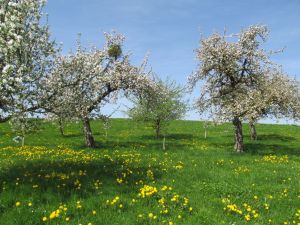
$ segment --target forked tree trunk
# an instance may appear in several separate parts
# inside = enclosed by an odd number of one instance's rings
[[[238,117],[236,117],[233,119],[233,123],[235,130],[235,144],[234,148],[236,151],[236,152],[240,153],[244,151],[243,135],[242,128],[242,123]]]
[[[95,147],[95,144],[94,139],[92,133],[91,127],[90,125],[90,121],[88,117],[84,117],[83,120],[83,124],[85,139],[85,145],[88,147]]]
[[[250,132],[251,140],[255,140],[253,141],[257,140],[257,135],[256,128],[254,122],[249,122],[250,128]]]

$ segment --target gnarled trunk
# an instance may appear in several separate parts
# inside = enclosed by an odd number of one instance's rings
[[[239,153],[243,152],[244,148],[243,137],[242,127],[242,123],[238,117],[234,117],[233,122],[233,123],[235,130],[235,144],[234,149]]]
[[[90,125],[90,121],[88,117],[84,117],[83,120],[83,124],[85,139],[85,143],[87,147],[95,147],[95,143],[94,140],[92,133],[91,127]]]
[[[250,132],[251,140],[255,140],[253,141],[257,140],[257,135],[256,128],[254,122],[249,122],[250,130]]]

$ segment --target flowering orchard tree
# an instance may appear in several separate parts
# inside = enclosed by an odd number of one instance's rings
[[[242,121],[248,119],[261,117],[265,110],[272,112],[276,115],[280,112],[287,112],[291,108],[289,101],[279,107],[274,96],[275,94],[278,98],[281,92],[288,91],[284,86],[282,90],[275,88],[271,93],[267,90],[269,83],[274,77],[272,73],[277,70],[277,66],[271,62],[270,57],[272,53],[260,48],[261,41],[265,41],[268,35],[268,31],[265,26],[255,25],[243,30],[239,34],[230,36],[237,41],[228,41],[228,37],[215,32],[210,38],[202,39],[200,48],[196,50],[197,56],[200,62],[199,68],[194,74],[190,76],[190,84],[195,85],[200,79],[205,81],[200,97],[197,102],[200,112],[206,111],[210,108],[211,116],[220,121],[232,121],[235,129],[235,145],[234,147],[237,152],[243,152],[244,148],[243,144]],[[285,76],[281,75],[284,79],[288,79]]]
[[[88,50],[82,47],[79,42],[75,53],[65,56],[59,56],[56,61],[54,70],[50,76],[43,81],[46,89],[43,99],[45,109],[49,112],[59,115],[66,113],[68,117],[78,118],[82,120],[84,129],[86,147],[91,147],[95,146],[94,140],[90,124],[90,118],[98,114],[103,105],[114,100],[118,97],[120,92],[126,95],[140,91],[153,85],[147,73],[144,72],[145,66],[144,62],[139,68],[130,64],[129,55],[122,52],[122,47],[124,39],[122,35],[114,33],[105,33],[106,41],[104,47],[101,49],[94,47]]]
[[[274,115],[278,118],[279,117],[287,117],[296,120],[300,120],[300,90],[299,81],[296,80],[289,77],[283,73],[274,73],[271,80],[266,84],[266,88],[269,98],[269,107],[266,110],[268,114]]]
[[[3,122],[11,118],[12,115],[17,112],[23,112],[34,107],[37,102],[37,95],[39,86],[37,81],[44,75],[51,63],[52,54],[55,52],[54,43],[49,40],[48,26],[40,24],[43,17],[42,10],[45,2],[40,0],[0,0],[0,122]]]
[[[247,115],[247,119],[249,122],[251,134],[251,140],[257,140],[257,134],[256,129],[254,124],[261,118],[267,117],[269,116],[279,118],[289,118],[295,120],[300,120],[300,94],[299,83],[297,80],[290,78],[280,70],[274,70],[265,75],[260,84],[255,91],[251,92],[251,98],[256,99],[262,103],[253,107],[252,107]]]

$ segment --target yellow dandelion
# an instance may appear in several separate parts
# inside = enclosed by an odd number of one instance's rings
[[[56,212],[54,211],[50,214],[49,218],[52,219],[54,219],[56,216]]]
[[[246,217],[244,217],[246,221],[250,221],[251,220],[251,216],[248,214],[246,215],[244,216]]]

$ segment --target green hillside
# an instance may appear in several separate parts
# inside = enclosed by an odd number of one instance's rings
[[[194,121],[176,121],[172,123],[166,138],[166,150],[162,150],[162,139],[157,140],[151,127],[136,124],[126,119],[113,119],[111,128],[106,134],[100,121],[93,121],[92,126],[97,144],[97,149],[85,149],[81,124],[74,123],[66,125],[65,136],[61,136],[57,127],[50,123],[43,123],[39,132],[25,138],[25,147],[21,147],[12,140],[14,136],[7,124],[0,124],[0,225],[47,224],[94,225],[141,224],[202,224],[206,225],[227,224],[233,225],[248,224],[300,224],[300,127],[291,125],[271,125],[257,124],[258,140],[254,142],[250,140],[248,126],[244,125],[246,153],[238,154],[233,151],[233,130],[230,124],[209,127],[206,140],[204,136],[203,123]]]

